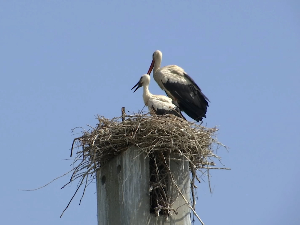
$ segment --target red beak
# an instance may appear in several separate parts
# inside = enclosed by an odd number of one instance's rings
[[[154,66],[154,59],[153,59],[147,74],[150,75],[152,70]]]

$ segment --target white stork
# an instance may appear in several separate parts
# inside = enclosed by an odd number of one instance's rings
[[[185,119],[178,107],[172,103],[172,99],[166,96],[160,95],[154,95],[150,93],[149,88],[150,81],[150,77],[147,73],[141,77],[139,81],[131,90],[135,88],[134,92],[138,89],[143,86],[143,98],[145,105],[149,107],[148,108],[150,112],[150,114],[163,115],[168,114],[172,114],[182,118]]]
[[[162,55],[161,51],[157,50],[153,53],[153,59],[150,67],[147,74],[151,74],[153,68],[153,76],[155,80],[162,90],[164,90],[169,97],[172,98],[173,102],[179,106],[180,110],[184,111],[186,114],[198,122],[202,120],[203,117],[206,117],[206,115],[209,99],[204,95],[199,87],[195,82],[182,68],[175,65],[171,65],[160,68],[161,67]]]

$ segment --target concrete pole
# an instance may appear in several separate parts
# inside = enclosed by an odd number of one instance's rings
[[[180,195],[174,195],[174,190],[170,190],[171,197],[176,200],[172,207],[177,209],[178,214],[176,215],[173,213],[167,220],[165,216],[156,216],[150,213],[150,202],[149,183],[150,179],[149,164],[149,158],[142,154],[136,147],[132,147],[109,162],[97,171],[97,207],[98,225],[190,225],[190,210],[183,199]],[[190,200],[190,183],[188,162],[184,161],[170,160],[170,168],[181,191],[187,200]]]

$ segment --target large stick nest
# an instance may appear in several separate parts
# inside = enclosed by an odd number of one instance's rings
[[[151,116],[147,114],[135,114],[130,116],[126,116],[108,119],[98,115],[99,124],[95,128],[91,127],[89,131],[84,131],[82,136],[74,139],[71,151],[71,155],[75,147],[78,147],[72,167],[75,165],[70,181],[66,185],[79,178],[78,188],[66,208],[67,208],[80,187],[84,185],[83,197],[86,188],[95,178],[96,171],[115,157],[125,151],[131,146],[136,146],[150,158],[150,162],[156,162],[152,166],[155,170],[159,169],[160,173],[151,174],[150,179],[150,185],[156,185],[153,183],[157,183],[162,187],[154,192],[154,203],[151,203],[155,214],[170,214],[171,208],[170,202],[164,197],[166,184],[163,182],[170,182],[163,179],[165,173],[171,172],[166,164],[165,155],[171,152],[190,162],[190,169],[192,176],[191,186],[192,194],[191,208],[194,212],[195,201],[194,192],[195,187],[194,182],[195,178],[199,180],[196,171],[198,170],[214,168],[215,164],[214,159],[220,160],[215,152],[222,144],[215,139],[217,128],[207,128],[199,124],[187,121],[173,115],[159,116]]]

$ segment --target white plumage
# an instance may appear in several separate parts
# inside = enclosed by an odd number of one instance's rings
[[[153,68],[153,75],[154,79],[160,87],[168,95],[179,108],[192,118],[197,121],[201,121],[203,117],[206,117],[206,115],[208,104],[208,98],[203,94],[201,90],[191,77],[180,67],[175,65],[171,65],[160,68],[162,59],[162,53],[158,50],[153,53],[153,59],[150,67],[148,71],[149,76]]]
[[[148,108],[151,114],[162,115],[168,114],[172,114],[182,118],[184,118],[181,113],[179,109],[176,105],[172,103],[172,99],[166,96],[160,95],[154,95],[150,93],[149,88],[150,81],[150,77],[147,73],[141,77],[139,81],[131,90],[135,88],[134,92],[138,89],[143,86],[143,96],[144,104],[149,107]]]

